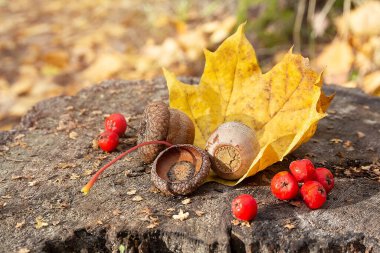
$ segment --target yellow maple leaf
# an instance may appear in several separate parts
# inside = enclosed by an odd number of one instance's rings
[[[205,51],[206,62],[204,72],[198,85],[191,85],[183,83],[177,80],[174,74],[164,69],[164,73],[169,91],[170,106],[184,112],[191,118],[195,125],[195,145],[204,148],[207,140],[211,133],[222,123],[232,121],[238,121],[247,125],[256,131],[260,145],[260,151],[245,175],[237,181],[229,181],[218,178],[215,174],[211,174],[208,181],[216,181],[229,185],[235,185],[247,177],[253,175],[274,163],[281,160],[288,154],[310,139],[316,131],[317,122],[324,117],[333,96],[327,97],[322,91],[322,75],[317,73],[310,68],[308,60],[300,55],[293,54],[291,50],[285,55],[283,60],[271,69],[268,73],[262,74],[256,58],[255,51],[245,36],[244,31],[244,24],[242,24],[233,35],[226,39],[215,52]]]

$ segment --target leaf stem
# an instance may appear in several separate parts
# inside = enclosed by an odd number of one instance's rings
[[[112,165],[119,160],[128,154],[134,151],[143,146],[155,144],[160,144],[165,145],[169,147],[173,145],[169,142],[156,140],[157,141],[151,141],[143,142],[133,147],[122,153],[108,163],[96,172],[90,180],[81,190],[81,193],[82,191],[84,195],[87,195],[90,190],[93,186],[102,172],[103,172]]]

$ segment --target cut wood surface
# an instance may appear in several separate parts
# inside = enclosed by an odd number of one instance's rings
[[[321,121],[314,137],[282,161],[235,187],[229,187],[214,183],[205,184],[188,197],[168,197],[161,194],[152,186],[149,173],[150,167],[140,161],[137,153],[133,153],[115,164],[104,173],[86,197],[80,191],[96,170],[126,149],[134,145],[136,133],[144,107],[148,102],[156,100],[169,100],[164,79],[157,79],[152,81],[107,81],[97,86],[86,89],[72,97],[58,97],[41,102],[28,112],[14,130],[0,133],[0,232],[0,252],[117,252],[120,246],[125,248],[125,252],[259,252],[297,251],[305,252],[380,252],[380,137],[380,99],[370,97],[358,91],[331,86],[326,89],[328,93],[336,92],[336,96],[329,110],[329,115]],[[327,166],[336,176],[336,185],[322,209],[312,211],[300,202],[282,202],[273,198],[268,184],[275,172],[286,169],[291,160],[308,157],[318,166]],[[104,116],[117,111],[127,116],[130,127],[117,151],[107,154],[93,147],[93,141],[103,127]],[[250,224],[238,224],[231,215],[230,204],[233,198],[243,193],[252,194],[258,201],[259,209],[257,218]],[[190,215],[183,221],[172,217],[181,211]],[[190,83],[196,79],[187,79]]]

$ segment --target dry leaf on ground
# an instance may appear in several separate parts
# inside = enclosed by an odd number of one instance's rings
[[[325,69],[324,78],[325,76],[325,82],[329,84],[344,84],[348,81],[350,71],[354,60],[354,54],[352,49],[350,45],[346,41],[337,39],[330,44],[324,48],[322,52],[317,59],[316,64],[321,70]]]
[[[283,60],[276,65],[267,74],[262,74],[254,50],[244,34],[244,25],[240,25],[236,33],[225,40],[215,52],[205,51],[206,61],[204,72],[198,85],[188,85],[177,80],[174,74],[166,70],[164,72],[168,87],[171,107],[183,111],[193,120],[196,130],[195,145],[204,148],[208,137],[222,122],[239,121],[256,130],[261,148],[259,153],[246,174],[237,181],[228,181],[212,176],[208,179],[230,185],[235,185],[247,177],[253,175],[274,163],[282,160],[285,156],[305,142],[315,133],[318,121],[323,118],[332,98],[325,96],[321,89],[322,85],[322,76],[310,68],[308,60],[299,55],[295,55],[291,51],[285,55]]]
[[[380,5],[379,1],[375,1],[366,1],[356,9],[350,12],[347,16],[343,16],[339,18],[336,22],[339,33],[343,34],[347,29],[352,33],[357,36],[367,36],[376,35],[380,34],[380,21],[379,16],[375,14],[380,12]]]
[[[84,0],[80,1],[58,1],[38,0],[38,8],[35,8],[36,1],[0,1],[0,58],[2,62],[0,66],[0,129],[10,129],[30,107],[40,100],[57,95],[73,95],[82,88],[107,79],[149,79],[161,75],[160,66],[167,66],[182,74],[196,75],[201,64],[202,48],[206,46],[212,47],[229,34],[236,21],[234,8],[227,8],[231,3],[223,2],[213,4],[203,1],[195,1],[186,7],[186,16],[190,14],[189,18],[182,19],[182,1],[149,1],[139,2],[127,0],[103,1]],[[211,20],[209,12],[215,8],[223,10],[213,14]],[[185,68],[184,58],[192,64],[192,68]],[[6,3],[6,9],[1,7]]]
[[[362,89],[368,94],[380,96],[380,81],[379,77],[380,63],[380,20],[376,14],[380,12],[380,1],[365,1],[350,12],[344,12],[344,15],[336,18],[335,22],[338,33],[333,42],[329,44],[323,49],[322,53],[315,62],[318,68],[327,66],[325,79],[326,83],[338,84],[350,88],[357,87]]]

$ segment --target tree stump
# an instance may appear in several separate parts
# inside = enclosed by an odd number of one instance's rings
[[[143,165],[136,152],[124,158],[103,174],[88,196],[83,196],[80,191],[94,172],[121,152],[134,145],[136,129],[145,105],[150,101],[168,98],[165,82],[162,78],[151,81],[107,81],[100,85],[84,90],[72,97],[58,97],[41,102],[31,109],[14,130],[0,133],[0,162],[1,166],[0,187],[0,252],[116,252],[120,249],[126,252],[260,252],[380,252],[380,166],[379,162],[380,142],[380,99],[366,96],[359,91],[330,86],[326,93],[336,92],[336,96],[329,110],[329,116],[322,120],[314,137],[285,159],[235,187],[229,187],[214,183],[205,184],[189,197],[192,201],[186,205],[181,202],[188,197],[167,197],[156,191],[150,182],[149,165]],[[276,171],[285,170],[292,160],[309,157],[319,166],[330,168],[336,176],[336,185],[322,209],[312,211],[299,202],[283,202],[274,198],[270,192],[269,181]],[[93,141],[103,127],[104,115],[119,111],[127,116],[130,127],[117,152],[108,154],[93,148]],[[259,208],[258,215],[251,225],[235,223],[229,206],[233,198],[242,193],[252,194],[258,200]],[[189,217],[183,221],[171,218],[180,211],[189,212]]]

